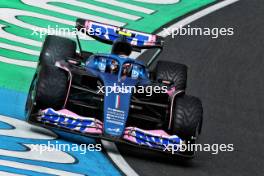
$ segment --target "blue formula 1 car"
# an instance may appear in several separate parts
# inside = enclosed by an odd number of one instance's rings
[[[98,54],[82,51],[78,34],[76,42],[66,38],[55,36],[47,36],[42,49],[37,69],[31,85],[26,105],[26,113],[28,122],[40,126],[65,130],[69,132],[100,138],[116,142],[123,142],[140,147],[169,153],[168,145],[173,146],[173,150],[181,144],[194,143],[202,128],[202,105],[199,99],[185,94],[187,74],[187,67],[182,64],[164,61],[156,61],[163,48],[163,39],[155,35],[121,28],[88,20],[78,19],[76,23],[76,28],[83,33],[99,41],[112,45],[112,50],[110,54]],[[151,49],[155,51],[152,57],[145,62],[128,57],[133,52],[140,52],[144,49]],[[194,152],[177,150],[177,154],[189,157],[193,156]],[[80,52],[76,53],[78,45]]]

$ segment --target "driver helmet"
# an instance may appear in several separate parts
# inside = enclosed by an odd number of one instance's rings
[[[122,36],[116,40],[113,44],[112,49],[112,54],[121,55],[128,56],[130,55],[132,51],[132,47],[130,43],[127,42],[129,41],[127,41],[125,36]]]
[[[118,62],[114,60],[112,60],[111,63],[110,68],[111,72],[113,72],[114,73],[118,71]]]

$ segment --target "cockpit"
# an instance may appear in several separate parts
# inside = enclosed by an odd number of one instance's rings
[[[134,61],[125,59],[117,57],[119,56],[114,57],[113,55],[93,55],[92,58],[87,61],[86,66],[88,67],[92,67],[98,71],[102,72],[100,73],[105,73],[114,74],[118,76],[120,74],[121,77],[129,77],[133,79],[144,78],[146,73],[145,70],[144,66]]]

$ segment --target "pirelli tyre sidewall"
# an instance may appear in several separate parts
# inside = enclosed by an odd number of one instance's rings
[[[29,90],[29,92],[27,98],[25,109],[25,115],[28,122],[29,120],[29,116],[30,116],[33,109],[35,103],[36,91],[36,84],[38,77],[38,76],[37,72],[36,72],[33,77]]]
[[[183,139],[186,140],[190,141],[195,142],[198,136],[201,132],[202,125],[203,119],[203,108],[200,99],[192,96],[186,95],[181,95],[175,98],[173,120],[172,133],[177,135]]]
[[[56,61],[65,60],[69,58],[75,58],[76,56],[76,42],[72,40],[58,36],[48,35],[45,40],[43,44],[42,51],[41,50],[39,61],[41,65],[54,65]]]

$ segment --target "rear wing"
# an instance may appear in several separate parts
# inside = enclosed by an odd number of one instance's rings
[[[132,46],[134,50],[136,50],[158,48],[162,49],[163,47],[163,38],[156,35],[141,32],[127,29],[124,29],[124,28],[106,24],[93,21],[90,20],[78,19],[77,18],[76,25],[77,30],[87,34],[88,35],[93,38],[107,44],[113,44],[113,42],[121,36],[125,36],[127,40]]]

